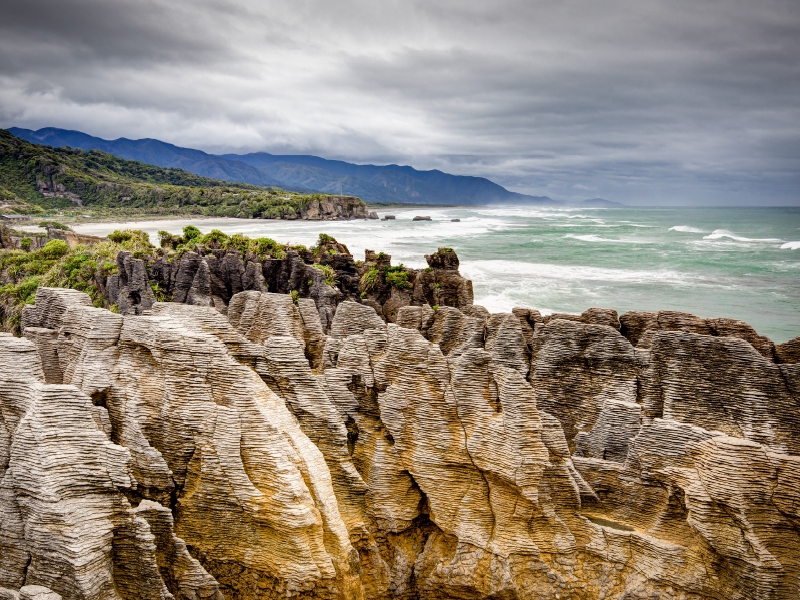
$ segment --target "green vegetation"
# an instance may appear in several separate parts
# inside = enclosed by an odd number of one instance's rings
[[[298,290],[292,290],[290,293],[291,299],[292,297],[292,301],[295,305],[299,305],[299,302],[300,294]]]
[[[264,188],[246,184],[235,184],[201,177],[180,169],[164,168],[119,158],[103,152],[33,145],[0,129],[0,199],[8,203],[16,213],[43,214],[54,209],[121,215],[129,214],[170,215],[200,215],[254,218],[298,218],[309,204],[322,195],[305,196],[276,188]],[[359,198],[352,198],[353,204],[363,204]]]
[[[56,221],[42,221],[37,225],[41,228],[58,229],[58,230],[71,231],[71,228],[66,225]]]
[[[317,242],[309,249],[314,257],[319,257],[322,255],[324,246],[331,243],[336,244],[336,240],[331,236],[324,233],[320,233]],[[336,255],[336,250],[330,248],[326,251],[332,255]]]
[[[397,266],[385,267],[385,279],[387,284],[398,289],[404,289],[412,287],[412,285],[409,281],[409,271],[401,264]]]
[[[157,282],[151,281],[150,286],[154,294],[156,301],[161,302],[167,302],[172,301],[172,296],[165,291],[161,289]]]
[[[20,245],[23,250],[29,250],[32,243],[32,242],[31,238],[27,237],[25,237],[21,239]]]
[[[338,282],[335,271],[330,265],[325,265],[317,263],[312,265],[324,273],[326,285],[335,286]]]
[[[242,253],[244,259],[249,253],[261,261],[270,258],[285,258],[286,248],[292,246],[283,246],[270,238],[250,238],[242,234],[229,235],[219,230],[213,230],[204,235],[196,226],[188,225],[183,228],[183,236],[178,236],[162,230],[158,232],[161,247],[166,250],[177,251],[179,255],[187,251],[193,251],[197,245],[202,245],[208,248],[225,250],[234,249]],[[304,248],[303,245],[295,248]]]
[[[156,249],[149,243],[146,233],[127,230],[114,232],[107,241],[91,246],[79,245],[71,249],[67,243],[61,240],[51,240],[43,247],[34,251],[18,250],[8,250],[0,252],[0,278],[7,283],[0,287],[0,325],[4,330],[19,333],[21,312],[24,305],[33,303],[39,286],[72,288],[87,293],[97,307],[104,306],[104,301],[99,286],[108,276],[117,272],[116,255],[121,250],[127,250],[140,257],[155,253]]]
[[[363,274],[360,280],[360,288],[363,293],[367,293],[373,290],[377,285],[379,281],[380,271],[376,268],[371,266],[370,270]]]

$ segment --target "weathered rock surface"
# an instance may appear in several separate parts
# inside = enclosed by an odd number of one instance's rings
[[[367,303],[337,301],[323,314],[316,299],[231,287],[224,315],[214,303],[213,278],[244,277],[248,268],[224,257],[194,284],[203,265],[185,266],[181,279],[199,302],[155,303],[143,314],[118,315],[92,307],[81,293],[43,288],[23,316],[25,338],[0,338],[0,598],[162,598],[575,599],[789,600],[800,596],[800,364],[740,322],[674,313],[626,313],[593,308],[579,316],[543,316],[527,308],[497,315],[473,305],[462,281],[448,279],[457,267],[446,249],[429,260],[432,276],[452,305],[400,305],[393,321]]]
[[[793,364],[800,363],[800,335],[783,344],[775,345],[775,352],[776,362]]]
[[[723,318],[703,319],[691,314],[674,311],[644,312],[632,311],[622,315],[619,320],[622,332],[634,346],[645,348],[650,347],[653,335],[658,331],[681,331],[705,335],[740,338],[748,342],[760,353],[768,359],[773,360],[775,356],[775,346],[770,339],[760,335],[748,324],[736,319]]]
[[[279,253],[280,257],[261,257],[236,250],[195,245],[193,250],[171,256],[163,255],[148,262],[133,258],[129,252],[120,252],[117,259],[119,274],[97,282],[110,304],[117,304],[121,314],[139,314],[150,309],[156,299],[152,290],[156,288],[163,298],[180,303],[213,307],[225,314],[232,298],[241,291],[269,292],[294,295],[300,299],[312,299],[318,312],[323,331],[329,332],[338,305],[346,300],[370,306],[385,321],[395,322],[399,309],[410,305],[450,306],[466,309],[473,304],[472,282],[460,276],[458,258],[452,249],[442,248],[426,258],[431,266],[422,271],[391,265],[391,256],[366,250],[365,261],[357,263],[346,246],[327,236],[322,235],[314,252],[300,248],[287,248]],[[367,286],[363,278],[369,271],[373,274],[372,282]]]

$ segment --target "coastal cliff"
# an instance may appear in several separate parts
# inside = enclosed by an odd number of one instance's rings
[[[22,337],[0,336],[0,598],[163,599],[171,598],[526,599],[661,599],[790,600],[800,593],[800,338],[777,346],[738,320],[700,318],[681,312],[625,313],[593,308],[580,315],[543,315],[526,307],[494,315],[473,303],[471,283],[459,275],[456,252],[444,247],[426,257],[429,267],[419,271],[391,265],[390,257],[370,251],[357,263],[345,247],[325,235],[314,249],[273,247],[269,257],[244,249],[163,238],[176,253],[151,258],[130,250],[117,253],[118,272],[103,278],[100,299],[113,302],[121,314],[93,306],[93,297],[76,290],[40,286],[21,318]]]

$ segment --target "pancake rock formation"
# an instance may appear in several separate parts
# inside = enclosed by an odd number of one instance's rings
[[[528,308],[495,315],[472,303],[471,285],[458,276],[455,252],[438,251],[387,315],[390,291],[380,302],[339,300],[237,289],[220,309],[212,302],[139,302],[124,315],[93,307],[85,293],[44,287],[23,313],[23,338],[0,335],[0,598],[73,599],[441,599],[788,600],[800,597],[800,368],[794,342],[779,348],[738,320],[705,320],[681,313],[628,313],[593,308],[582,315],[543,316]],[[135,297],[142,274],[131,258],[121,257],[119,293]]]

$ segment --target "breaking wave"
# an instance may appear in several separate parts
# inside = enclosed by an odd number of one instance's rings
[[[780,239],[772,238],[750,238],[739,236],[727,230],[721,229],[717,229],[710,234],[703,237],[704,240],[717,240],[725,238],[740,242],[780,242]]]
[[[708,233],[705,230],[690,226],[680,225],[669,228],[669,231],[674,231],[686,233]]]
[[[632,240],[614,239],[606,238],[593,234],[585,234],[581,235],[575,234],[567,234],[563,237],[588,242],[615,243],[652,243],[647,241],[637,240]]]

